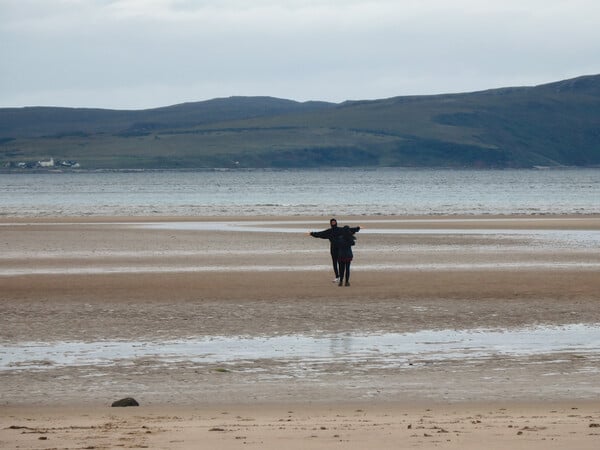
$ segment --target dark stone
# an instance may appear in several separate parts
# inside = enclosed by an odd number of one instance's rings
[[[133,398],[129,397],[118,400],[112,403],[111,407],[124,407],[135,406],[139,406],[139,403]]]

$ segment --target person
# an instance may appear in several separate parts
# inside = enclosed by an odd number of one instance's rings
[[[309,232],[310,236],[317,238],[326,239],[330,240],[330,252],[332,260],[333,269],[335,274],[334,282],[339,283],[340,279],[339,272],[337,238],[341,234],[341,230],[338,226],[336,218],[332,218],[330,221],[330,228],[322,231],[313,232]],[[356,227],[349,227],[349,229],[353,234],[360,231],[360,225]]]
[[[355,237],[349,226],[344,226],[341,233],[337,237],[338,258],[339,272],[339,279],[338,286],[350,286],[349,280],[350,276],[350,267],[353,257],[352,246],[354,246],[356,238]],[[345,284],[343,282],[345,278]]]

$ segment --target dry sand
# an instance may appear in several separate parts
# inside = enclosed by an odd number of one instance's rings
[[[5,410],[0,418],[0,445],[4,448],[47,449],[61,448],[72,449],[139,448],[174,449],[332,449],[429,449],[434,448],[472,450],[520,449],[541,450],[558,449],[596,450],[600,441],[600,407],[597,402],[573,402],[562,403],[424,404],[369,403],[299,404],[214,405],[193,407],[162,406],[119,409],[67,408],[12,408]]]
[[[327,241],[309,238],[305,231],[325,228],[327,218],[255,218],[287,233],[173,228],[160,230],[138,226],[150,222],[190,222],[190,218],[1,219],[0,226],[0,343],[7,346],[33,342],[94,342],[111,341],[156,342],[215,336],[264,336],[390,333],[409,333],[424,330],[507,329],[599,323],[600,251],[567,239],[541,238],[530,230],[600,231],[600,217],[400,218],[368,217],[340,218],[340,222],[363,226],[356,248],[350,288],[332,284]],[[277,358],[223,363],[173,361],[166,365],[152,357],[118,361],[115,365],[55,366],[38,361],[35,370],[16,366],[0,372],[0,448],[243,448],[482,448],[599,448],[600,440],[600,366],[597,354],[575,350],[566,353],[442,360],[416,360],[399,367],[375,366],[367,360],[331,359],[301,374]],[[143,405],[138,408],[108,408],[113,400],[132,395]],[[229,223],[260,227],[248,218],[228,218]],[[203,224],[226,220],[206,218]],[[506,234],[492,230],[521,230]]]

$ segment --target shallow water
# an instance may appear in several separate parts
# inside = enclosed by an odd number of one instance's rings
[[[506,228],[498,229],[459,229],[455,228],[427,229],[422,226],[423,221],[400,220],[365,220],[360,223],[368,226],[361,229],[360,234],[397,235],[481,236],[494,237],[498,239],[507,238],[519,238],[531,240],[554,247],[559,246],[565,246],[583,248],[600,247],[600,230],[536,229],[527,230]],[[139,227],[147,229],[187,231],[219,231],[242,232],[283,233],[306,234],[306,225],[313,225],[315,230],[323,228],[323,222],[301,221],[302,227],[290,227],[295,221],[275,222],[248,221],[240,223],[232,222],[216,222],[171,221],[128,225],[132,227]],[[390,228],[380,229],[368,227],[380,223],[409,225],[415,222],[415,228]],[[454,219],[447,219],[439,220],[433,219],[427,222],[429,225],[437,223],[452,223]],[[486,223],[487,219],[471,219],[470,224]]]
[[[0,215],[8,216],[107,215],[198,215],[202,216],[273,215],[326,215],[491,214],[585,214],[600,213],[600,169],[570,169],[546,171],[532,170],[424,170],[389,168],[382,169],[308,170],[264,170],[112,173],[0,174]],[[340,200],[339,191],[348,186],[346,195]]]
[[[513,329],[427,330],[411,333],[358,334],[259,336],[217,336],[157,342],[149,341],[47,342],[25,342],[0,346],[0,371],[29,370],[43,371],[66,366],[107,366],[130,363],[140,359],[151,358],[155,366],[178,361],[185,361],[198,364],[234,364],[267,359],[275,361],[302,365],[307,363],[366,362],[373,368],[386,368],[417,364],[427,361],[441,361],[463,359],[474,360],[501,356],[520,357],[548,355],[560,359],[562,354],[576,354],[596,362],[600,356],[600,324],[576,324],[557,327],[533,327]],[[588,371],[600,372],[598,364],[587,367]]]
[[[300,271],[315,272],[322,272],[330,270],[330,265],[260,265],[186,265],[165,267],[128,265],[124,266],[115,265],[108,267],[64,267],[42,268],[16,267],[8,269],[0,269],[0,277],[28,275],[83,275],[106,274],[175,273],[238,272],[296,272]],[[526,270],[600,270],[600,262],[559,262],[550,261],[546,262],[506,262],[476,263],[400,263],[378,264],[360,263],[360,269],[366,271],[426,271],[430,270],[441,271],[501,270],[513,270],[517,269]]]

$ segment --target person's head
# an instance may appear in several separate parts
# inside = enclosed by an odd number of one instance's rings
[[[333,229],[333,227],[337,227],[337,220],[335,218],[331,218],[333,219],[330,219],[330,225]]]

